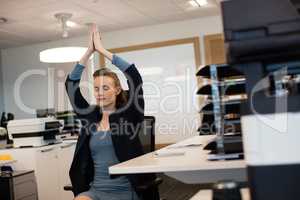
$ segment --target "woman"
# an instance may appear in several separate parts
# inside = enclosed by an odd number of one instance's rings
[[[69,75],[66,81],[66,89],[72,106],[78,117],[82,119],[84,126],[79,137],[70,171],[70,178],[72,183],[75,200],[144,200],[148,199],[154,200],[159,199],[158,189],[154,186],[145,190],[138,190],[139,187],[154,180],[155,174],[147,174],[120,176],[110,176],[108,172],[108,167],[115,164],[134,158],[143,154],[143,149],[137,134],[144,117],[144,103],[142,85],[142,79],[134,64],[129,64],[124,60],[106,50],[102,45],[100,34],[93,25],[88,49],[74,69]],[[118,78],[115,73],[105,68],[100,69],[93,73],[94,81],[94,88],[97,105],[89,105],[80,92],[79,85],[81,74],[85,67],[89,58],[95,50],[102,54],[107,58],[125,74],[129,87],[128,96],[122,89]]]

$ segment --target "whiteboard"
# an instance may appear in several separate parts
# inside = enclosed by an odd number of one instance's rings
[[[134,63],[141,74],[143,81],[143,86],[145,102],[145,115],[152,115],[156,117],[156,126],[155,130],[156,136],[156,143],[159,144],[176,142],[198,134],[197,129],[200,124],[200,117],[198,112],[199,108],[199,103],[196,95],[197,87],[195,56],[194,45],[192,44],[185,44],[140,50],[121,53],[116,54],[131,63]],[[123,88],[128,90],[128,88],[125,76],[114,66],[107,59],[105,60],[106,66],[117,72]]]

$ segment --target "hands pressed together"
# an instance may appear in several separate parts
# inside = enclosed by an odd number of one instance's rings
[[[90,30],[90,36],[88,50],[89,53],[94,53],[92,52],[98,51],[100,54],[104,49],[102,43],[100,34],[98,30],[97,31],[97,27],[96,24],[92,24]]]
[[[99,53],[103,54],[104,56],[110,60],[112,60],[113,56],[113,54],[112,53],[108,51],[103,47],[102,40],[101,36],[97,28],[97,26],[96,24],[92,24],[90,30],[90,34],[89,39],[88,48],[86,52],[80,60],[79,63],[83,65],[87,65],[86,64],[91,55],[96,51]]]

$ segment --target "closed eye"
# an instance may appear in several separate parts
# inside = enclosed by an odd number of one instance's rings
[[[109,90],[109,87],[105,85],[106,86],[103,86],[104,91],[105,90]]]

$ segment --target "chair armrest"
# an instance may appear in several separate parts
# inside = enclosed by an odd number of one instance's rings
[[[64,188],[65,191],[72,191],[73,188],[71,184],[67,185],[65,185]]]

